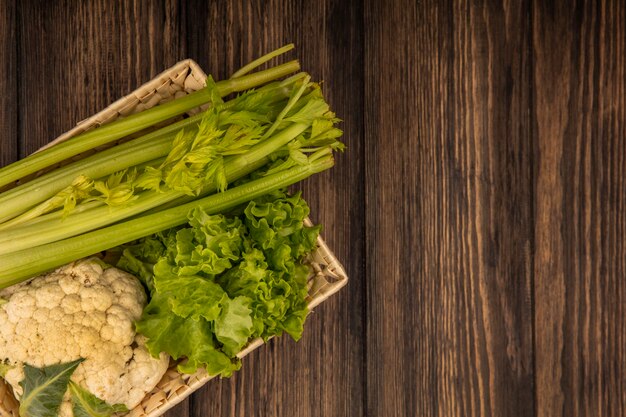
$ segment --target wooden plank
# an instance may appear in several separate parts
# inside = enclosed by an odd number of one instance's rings
[[[534,74],[534,106],[536,154],[536,204],[534,287],[535,295],[537,416],[626,416],[626,295],[624,230],[626,226],[624,179],[626,175],[626,49],[626,5],[621,1],[606,0],[595,2],[533,2]]]
[[[17,7],[15,1],[2,1],[0,5],[0,75],[0,119],[0,135],[1,139],[0,154],[0,166],[5,166],[17,159],[19,151],[19,146],[17,130],[18,120],[17,95],[18,90],[17,67],[17,53],[16,30]]]
[[[349,150],[331,173],[314,178],[303,185],[314,219],[327,225],[324,236],[345,264],[352,279],[348,287],[313,313],[302,341],[295,343],[285,338],[273,341],[246,359],[242,371],[229,380],[214,381],[166,416],[237,415],[415,415],[618,416],[626,414],[625,230],[626,116],[624,3],[616,0],[562,2],[430,1],[366,2],[365,6],[334,0],[298,4],[284,0],[227,2],[74,2],[0,1],[0,128],[3,135],[0,166],[29,153],[178,60],[190,56],[221,79],[254,56],[295,40],[303,66],[317,79],[325,79],[328,99],[344,122]]]
[[[203,1],[185,2],[183,11],[189,56],[198,61],[205,70],[220,78],[226,77],[239,67],[253,58],[289,42],[295,42],[297,49],[285,59],[298,58],[314,79],[323,80],[326,97],[343,122],[348,151],[337,159],[337,165],[331,171],[312,178],[299,187],[310,205],[312,220],[324,224],[323,236],[345,265],[351,280],[347,287],[316,309],[307,322],[304,336],[297,344],[286,337],[271,342],[244,359],[242,370],[229,380],[213,380],[193,398],[191,416],[330,416],[363,415],[363,291],[364,205],[363,196],[362,95],[363,73],[361,8],[339,0],[298,3],[281,0],[269,1],[243,1],[208,3]]]
[[[529,83],[530,79],[528,2],[470,2],[406,1],[384,2],[369,0],[365,8],[365,106],[367,282],[367,415],[422,416],[533,416],[533,366],[531,287],[532,188]]]
[[[99,0],[87,2],[46,2],[30,1],[20,2],[21,53],[20,58],[20,111],[22,117],[20,125],[23,144],[21,157],[29,154],[72,127],[78,122],[103,108],[133,90],[182,58],[182,40],[179,36],[177,2],[113,2]]]

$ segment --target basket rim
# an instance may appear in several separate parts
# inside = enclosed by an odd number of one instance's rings
[[[189,74],[194,74],[203,75],[206,79],[206,74],[194,60],[189,58],[179,61],[169,68],[161,72],[148,81],[140,85],[139,87],[114,101],[100,111],[77,122],[75,126],[69,130],[63,133],[34,152],[39,152],[64,141],[80,133],[89,127],[100,124],[105,115],[109,114],[112,110],[125,107],[129,101],[138,97],[137,93],[145,89],[149,89],[167,79],[173,74],[179,73],[183,70],[190,69]]]

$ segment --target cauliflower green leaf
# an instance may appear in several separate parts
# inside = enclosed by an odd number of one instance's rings
[[[74,417],[109,417],[115,413],[122,412],[128,412],[128,408],[123,404],[110,405],[79,385],[70,380],[69,386],[72,402],[72,408]]]
[[[22,417],[56,417],[57,415],[71,376],[80,363],[84,360],[82,358],[71,362],[39,368],[24,364],[24,368],[25,378],[20,384],[23,389],[23,394],[20,401],[19,414]]]

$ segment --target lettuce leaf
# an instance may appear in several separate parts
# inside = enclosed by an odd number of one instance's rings
[[[227,218],[222,215],[208,215],[198,208],[193,210],[189,218],[190,227],[179,230],[176,235],[176,252],[175,261],[181,275],[196,274],[200,272],[209,275],[217,275],[232,267],[234,262],[238,260],[240,256],[245,228],[239,218]]]
[[[210,280],[197,275],[187,275],[179,276],[174,273],[175,267],[171,265],[163,258],[155,266],[155,286],[157,293],[166,296],[168,301],[169,306],[175,314],[183,318],[190,318],[198,321],[201,317],[208,321],[214,321],[220,315],[223,302],[228,299],[226,292],[217,284]]]
[[[142,317],[136,324],[137,331],[147,337],[146,347],[153,356],[157,356],[162,352],[166,352],[175,360],[187,357],[187,361],[178,365],[179,371],[187,373],[193,373],[200,367],[205,367],[208,373],[212,375],[230,376],[232,372],[241,368],[238,360],[233,360],[219,349],[209,322],[202,318],[196,320],[184,318],[174,313],[170,308],[167,296],[158,295],[153,297],[149,304],[144,310]]]
[[[220,281],[231,297],[243,296],[250,299],[253,313],[254,335],[267,339],[273,336],[280,335],[285,331],[295,340],[299,340],[302,335],[304,321],[308,313],[306,298],[308,292],[306,283],[309,272],[308,267],[302,265],[294,266],[289,273],[272,271],[263,268],[264,262],[258,252],[254,252],[237,267],[220,277]]]
[[[165,247],[162,241],[155,234],[155,237],[149,237],[142,240],[139,244],[126,246],[123,250],[122,255],[117,263],[117,267],[126,271],[138,277],[146,287],[151,294],[154,290],[153,276],[153,267],[165,252]]]
[[[191,211],[188,225],[150,236],[124,249],[118,267],[139,275],[151,291],[151,299],[136,327],[138,332],[146,336],[148,349],[155,356],[165,351],[175,359],[187,359],[178,366],[182,372],[193,372],[203,366],[212,375],[230,376],[241,365],[236,355],[252,338],[259,337],[265,339],[286,333],[296,340],[301,337],[307,313],[307,279],[311,269],[306,263],[306,256],[315,250],[320,227],[305,227],[304,221],[310,209],[299,193],[291,196],[280,190],[254,200],[233,215],[208,215],[199,208]]]
[[[215,321],[215,334],[217,339],[222,345],[222,350],[229,356],[234,357],[248,341],[252,334],[253,328],[249,298],[240,296],[233,299],[226,300],[222,305],[222,311],[219,317]]]
[[[281,197],[267,196],[250,202],[245,210],[245,222],[252,238],[258,245],[270,255],[270,259],[283,263],[282,260],[299,260],[305,255],[313,251],[316,246],[316,240],[322,226],[305,227],[303,221],[309,213],[309,207],[301,197],[301,193],[297,193],[290,197],[285,195]],[[288,246],[290,252],[285,252]],[[275,250],[279,253],[274,254]]]

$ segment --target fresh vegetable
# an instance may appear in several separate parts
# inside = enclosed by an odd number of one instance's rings
[[[81,386],[70,380],[69,383],[69,387],[71,398],[73,417],[109,417],[115,413],[127,412],[128,410],[127,406],[123,404],[116,404],[110,405],[85,389]]]
[[[265,339],[287,332],[297,341],[302,335],[304,321],[308,312],[306,301],[309,268],[305,263],[306,256],[315,249],[320,227],[305,227],[303,222],[310,210],[299,194],[290,197],[282,192],[275,192],[250,201],[240,215],[209,215],[199,207],[192,211],[187,225],[155,234],[125,248],[117,266],[140,277],[149,289],[151,300],[137,324],[137,331],[146,336],[148,349],[154,356],[165,351],[175,359],[186,358],[179,366],[180,371],[190,373],[204,366],[210,374],[228,376],[241,365],[236,356],[251,338],[260,337]]]
[[[51,390],[58,394],[59,388],[50,384],[55,380],[38,376],[36,369],[77,362],[72,375],[73,382],[108,404],[123,404],[129,408],[135,407],[158,382],[168,367],[168,355],[160,354],[152,358],[146,349],[144,337],[136,333],[133,324],[141,315],[146,302],[146,295],[139,281],[133,276],[119,269],[108,267],[98,260],[90,259],[68,265],[42,277],[0,291],[0,296],[8,300],[0,309],[0,362],[6,366],[4,377],[21,401],[25,416],[43,416],[43,408],[54,411],[48,402],[46,392]],[[77,389],[71,391],[80,397],[80,405],[74,400],[74,407],[99,408],[98,403]],[[71,416],[69,393],[64,400],[61,416]],[[42,385],[42,378],[47,380],[46,389],[31,387]],[[60,396],[66,392],[66,381]],[[40,375],[50,375],[47,371]]]
[[[59,364],[47,366],[40,369],[26,364],[24,366],[24,371],[25,377],[20,383],[23,393],[20,404],[19,412],[21,417],[56,417],[62,413],[61,406],[71,375],[83,360],[78,358],[77,360],[64,364]]]
[[[201,208],[208,214],[216,214],[228,211],[250,200],[282,188],[286,187],[333,166],[332,155],[324,154],[318,160],[259,178],[220,193],[215,194],[169,209],[146,215],[87,233],[63,240],[0,256],[0,286],[12,285],[32,276],[86,256],[106,250],[153,233],[168,229],[185,223],[189,212],[197,207]]]
[[[189,210],[199,205],[213,214],[290,184],[333,166],[332,151],[344,148],[337,139],[342,132],[333,125],[338,121],[324,100],[319,87],[304,73],[279,82],[270,83],[255,90],[247,91],[230,101],[222,102],[217,84],[209,77],[206,92],[211,98],[211,107],[162,147],[169,150],[159,159],[152,159],[157,153],[134,161],[128,155],[142,149],[146,142],[144,137],[105,151],[102,167],[93,156],[66,166],[0,195],[0,214],[6,206],[5,215],[18,209],[25,211],[0,225],[0,288],[74,260],[158,231],[182,224]],[[273,165],[258,182],[226,190],[228,185],[268,164]],[[130,164],[121,171],[91,180],[84,172],[97,175],[111,171],[103,165],[116,160],[116,168],[122,168],[118,157]],[[33,206],[36,194],[61,188],[53,195]],[[69,182],[68,174],[81,174]],[[28,207],[20,206],[27,199]],[[126,235],[119,230],[129,230]]]
[[[70,164],[66,165],[0,194],[0,220],[4,221],[0,229],[5,229],[12,224],[6,221],[24,213],[35,205],[53,196],[72,184],[77,177],[100,178],[115,173],[135,164],[142,164],[162,157],[170,151],[173,136],[181,129],[191,127],[200,120],[203,113],[188,118],[141,137],[102,151]],[[12,221],[18,224],[29,218]]]
[[[285,188],[334,165],[334,151],[343,150],[336,117],[323,97],[320,86],[304,72],[276,81],[300,69],[296,61],[250,74],[256,67],[293,48],[289,45],[247,64],[228,80],[215,82],[209,75],[206,88],[182,98],[94,129],[0,170],[0,207],[0,290],[0,338],[0,373],[22,399],[25,415],[50,415],[105,416],[134,407],[164,374],[169,354],[178,361],[178,370],[190,373],[203,366],[210,375],[228,376],[240,367],[239,352],[254,338],[266,339],[286,333],[299,340],[307,314],[307,279],[311,271],[306,259],[315,248],[319,227],[304,227],[309,208],[299,195],[286,195]],[[104,251],[122,254],[116,269],[94,259],[76,261]],[[139,281],[119,269],[138,275],[148,292],[147,298]],[[191,117],[182,114],[202,106],[204,110]],[[59,267],[56,271],[23,283],[27,279]],[[90,156],[78,157],[87,150]]]
[[[126,117],[105,125],[97,129],[89,131],[29,156],[15,163],[0,169],[0,187],[11,183],[37,171],[86,151],[132,134],[186,112],[210,101],[215,99],[215,95],[223,97],[235,92],[241,92],[259,86],[297,71],[300,67],[298,61],[292,61],[273,68],[255,73],[222,81],[216,84],[216,90],[210,89],[203,89],[178,99]]]
[[[260,149],[251,149],[259,137],[272,123],[268,117],[274,116],[288,104],[287,95],[295,89],[314,88],[312,84],[303,82],[299,76],[280,83],[271,84],[258,90],[248,92],[227,103],[218,102],[219,108],[213,107],[202,114],[202,118],[194,117],[192,123],[179,122],[175,128],[168,126],[155,133],[108,150],[54,171],[0,195],[0,220],[4,221],[0,229],[4,229],[15,224],[17,220],[7,221],[21,213],[17,224],[30,220],[32,216],[22,217],[37,203],[48,203],[45,199],[54,198],[54,193],[61,192],[72,183],[76,175],[95,178],[104,178],[115,171],[146,164],[138,183],[144,189],[161,189],[160,182],[166,179],[166,185],[177,184],[175,190],[189,192],[190,187],[180,183],[189,177],[195,179],[196,194],[200,174],[214,174],[213,178],[201,178],[207,182],[220,180],[219,186],[224,187],[223,171],[215,166],[223,156],[242,154],[249,149],[254,151],[251,155],[255,161],[278,149],[303,131],[307,126],[300,125],[300,131],[293,127],[276,138],[264,137],[266,144]],[[321,98],[310,96],[303,99],[321,103],[315,109],[317,113],[307,112],[307,116],[313,118],[328,110]],[[93,187],[83,189],[83,196],[92,199],[106,193],[108,187],[97,188]],[[167,155],[166,165],[152,170],[149,163]],[[230,165],[240,166],[242,160],[248,162],[249,158],[242,155]],[[209,79],[207,89],[215,90],[218,86]],[[204,171],[205,166],[215,168],[215,172]],[[157,173],[169,176],[165,178],[157,177]],[[95,195],[90,195],[88,191],[93,191]]]
[[[28,365],[24,365],[25,379],[20,383],[24,393],[21,399],[19,411],[21,417],[53,417],[62,416],[85,417],[109,417],[115,413],[129,411],[124,404],[109,405],[70,379],[77,367],[82,363],[84,359],[79,359],[68,363],[64,363],[38,368]],[[69,396],[67,391],[69,385]]]

